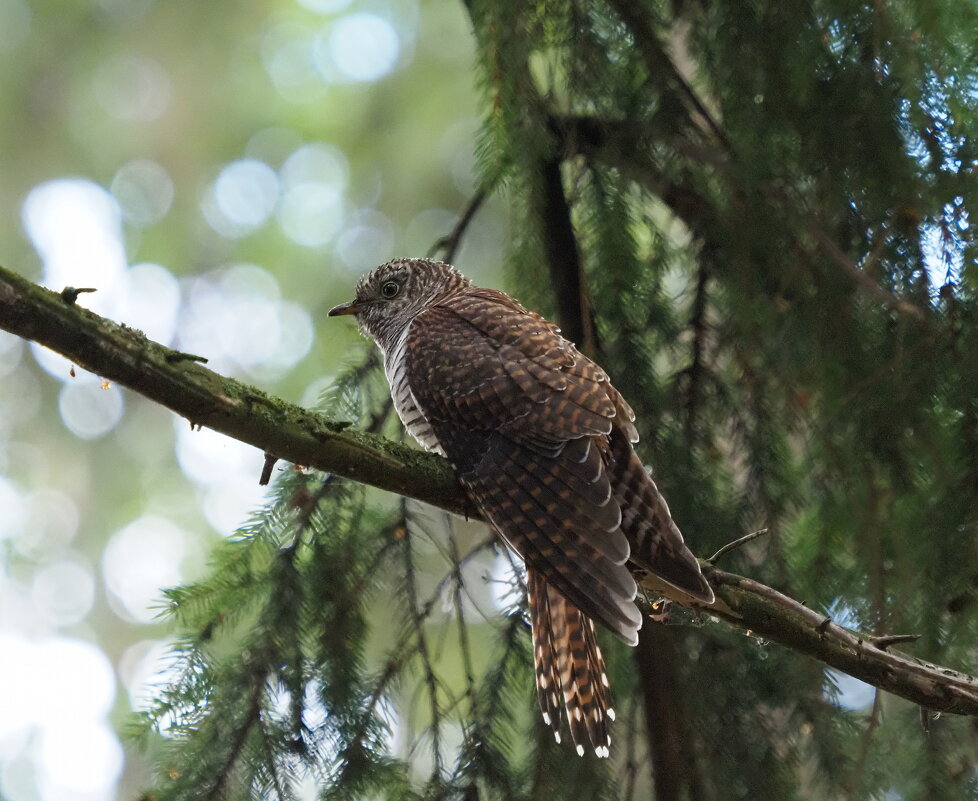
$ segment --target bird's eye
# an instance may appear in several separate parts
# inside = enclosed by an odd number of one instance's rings
[[[381,287],[381,295],[386,299],[391,299],[395,297],[400,290],[400,285],[394,281],[386,281]]]

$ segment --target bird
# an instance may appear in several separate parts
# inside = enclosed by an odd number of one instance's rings
[[[478,287],[449,264],[427,259],[401,257],[376,268],[359,279],[353,300],[330,309],[328,316],[354,315],[361,330],[380,347],[394,406],[404,426],[423,448],[448,458],[471,504],[524,562],[538,704],[544,721],[560,743],[562,701],[572,741],[580,756],[588,743],[599,758],[609,756],[611,722],[614,716],[604,658],[597,641],[596,621],[629,645],[636,645],[643,618],[636,604],[636,576],[653,573],[694,604],[712,605],[716,598],[657,487],[633,448],[638,439],[634,414],[605,371],[562,336],[558,327],[501,291]]]

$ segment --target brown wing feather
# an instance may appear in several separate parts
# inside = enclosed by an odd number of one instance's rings
[[[459,472],[459,477],[474,501],[510,545],[521,554],[528,565],[538,570],[582,611],[598,620],[631,644],[635,643],[642,618],[633,602],[637,585],[620,557],[628,555],[627,543],[619,528],[607,532],[593,522],[579,496],[554,487],[554,472],[570,472],[577,465],[564,457],[555,465],[499,435],[489,435],[489,443],[478,466],[471,470]],[[435,427],[449,455],[461,440],[449,425]]]
[[[712,589],[702,574],[697,560],[685,544],[682,534],[672,518],[666,501],[625,438],[620,434],[611,436],[611,447],[615,457],[611,463],[610,476],[615,499],[622,510],[622,528],[631,546],[630,559],[636,566],[653,573],[696,600],[709,604],[714,603],[715,597]]]
[[[494,340],[475,323],[495,317],[496,308],[483,301],[480,312],[468,297],[465,318],[455,308],[431,307],[414,318],[407,340],[407,371],[412,393],[476,504],[524,559],[562,589],[569,600],[632,643],[642,620],[634,606],[635,583],[625,565],[630,549],[620,527],[621,512],[611,490],[604,459],[607,437],[592,432],[611,430],[616,404],[607,392],[608,380],[598,368],[577,367],[577,360],[586,360],[539,319],[520,327],[527,314],[502,305],[500,315],[512,318],[501,328],[494,322],[489,332],[504,331],[504,338],[527,349],[529,357],[514,345]],[[549,385],[536,381],[525,365],[531,361],[554,376]],[[464,369],[460,369],[455,343],[464,341]],[[558,381],[561,365],[588,377],[567,373]],[[512,332],[530,327],[533,335],[514,336]]]
[[[614,716],[608,703],[606,675],[592,620],[597,620],[632,645],[643,620],[634,603],[636,587],[626,562],[654,572],[694,598],[711,603],[714,597],[656,487],[630,446],[638,439],[632,410],[598,367],[559,335],[558,328],[499,292],[470,288],[442,304],[424,310],[413,321],[407,335],[406,368],[411,393],[474,502],[502,536],[526,561],[539,702],[546,721],[558,734],[558,695],[563,699],[575,745],[589,741],[599,755],[607,755],[609,722]]]

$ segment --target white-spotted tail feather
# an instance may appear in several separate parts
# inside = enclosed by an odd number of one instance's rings
[[[572,740],[579,755],[584,755],[586,743],[591,745],[598,757],[607,757],[610,752],[610,723],[615,717],[609,702],[609,686],[604,659],[597,641],[595,624],[569,602],[536,571],[528,568],[527,579],[538,701],[543,718],[560,743],[560,699],[563,700]]]

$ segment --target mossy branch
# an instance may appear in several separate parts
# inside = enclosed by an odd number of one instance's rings
[[[473,513],[447,461],[371,434],[349,429],[349,424],[305,409],[203,367],[200,357],[175,351],[148,339],[142,332],[106,319],[76,304],[81,290],[67,288],[60,294],[36,285],[21,276],[0,267],[0,328],[59,352],[79,366],[125,386],[187,418],[191,425],[205,426],[285,460],[349,478],[420,500],[458,514]],[[910,638],[861,635],[773,589],[755,581],[706,565],[705,571],[717,594],[717,603],[707,611],[725,621],[932,710],[978,716],[978,679],[892,650],[888,646]],[[681,602],[673,590],[647,579],[648,588]]]
[[[351,429],[348,421],[336,420],[269,395],[254,387],[221,375],[201,365],[202,357],[179,352],[148,339],[141,331],[110,321],[76,304],[78,290],[67,288],[58,294],[0,267],[0,328],[50,348],[94,374],[127,387],[187,418],[190,425],[207,427],[293,463],[341,475],[461,513],[466,509],[459,485],[445,460],[375,435]]]

